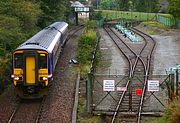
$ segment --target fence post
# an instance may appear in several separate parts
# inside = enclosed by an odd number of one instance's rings
[[[170,90],[171,94],[170,92],[171,98],[171,102],[174,98],[174,91],[175,93],[174,88],[174,74],[171,73],[170,76],[170,88],[171,92]]]
[[[88,73],[88,75],[86,83],[86,109],[88,113],[91,113],[92,111],[92,106],[91,108],[92,102],[92,73]]]
[[[180,95],[178,94],[179,84],[179,77],[178,68],[176,71],[176,96]]]

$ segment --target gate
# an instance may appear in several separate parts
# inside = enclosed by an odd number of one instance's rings
[[[122,90],[126,89],[126,91],[130,91],[126,88],[125,87],[125,83],[129,80],[133,83],[138,83],[136,84],[138,85],[131,89],[138,89],[141,85],[142,87],[143,77],[141,76],[135,76],[132,78],[127,77],[129,76],[121,75],[110,75],[90,74],[88,75],[87,88],[87,111],[96,114],[104,113],[108,115],[111,115],[115,110],[115,108],[118,102],[120,97],[120,93],[122,93]],[[179,77],[178,71],[176,74],[162,75],[157,75],[149,76],[149,80],[158,80],[159,82],[159,91],[150,91],[146,90],[146,94],[144,100],[144,105],[142,113],[143,112],[162,112],[171,100],[172,101],[175,97],[175,95],[178,95],[179,82],[178,75]],[[104,85],[104,80],[113,80],[109,88],[112,91],[104,91],[106,85]],[[132,107],[131,103],[129,101],[129,107]],[[112,84],[113,82],[114,80],[114,85]]]

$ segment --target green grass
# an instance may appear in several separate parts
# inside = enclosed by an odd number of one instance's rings
[[[102,117],[100,116],[93,116],[93,115],[86,112],[85,107],[85,100],[84,102],[85,99],[81,96],[79,96],[78,103],[78,116],[77,123],[101,123],[102,121]]]
[[[148,22],[143,22],[143,24],[147,26],[156,27],[162,29],[167,29],[168,27],[162,24],[155,21],[146,21]]]
[[[98,11],[102,11],[102,14],[105,19],[106,17],[106,20],[113,20],[119,18],[131,19],[139,21],[155,20],[156,20],[156,16],[159,15],[171,18],[173,18],[173,16],[169,14],[164,14],[150,13],[138,12],[122,11],[105,10],[95,10]]]

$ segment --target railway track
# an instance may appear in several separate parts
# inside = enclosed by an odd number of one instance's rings
[[[80,26],[76,26],[72,28],[68,31],[68,36],[66,40],[66,44],[68,40],[69,42],[70,37],[71,39],[74,34],[75,36],[75,32],[76,33],[85,27],[83,26],[85,25],[78,25]]]
[[[29,100],[20,100],[15,108],[8,121],[8,123],[21,122],[27,122],[38,123],[41,116],[42,110],[45,100],[46,97],[41,98],[43,99]]]
[[[117,105],[111,105],[112,109],[115,109],[111,123],[115,123],[114,122],[117,116],[120,117],[122,122],[131,122],[129,123],[136,122],[140,122],[140,119],[143,105],[143,101],[145,94],[146,86],[150,69],[150,63],[152,52],[154,48],[155,44],[154,40],[150,39],[147,35],[143,34],[139,31],[135,29],[132,29],[134,32],[140,35],[140,33],[143,39],[144,39],[144,43],[137,47],[132,46],[134,45],[129,45],[119,37],[115,31],[108,27],[105,27],[104,29],[112,40],[113,41],[129,63],[129,68],[127,72],[130,79],[126,82],[122,83],[121,87],[122,86],[126,87],[128,91],[119,92],[117,95],[118,101]],[[135,93],[135,88],[143,89],[142,90],[142,96],[136,96]],[[139,84],[135,82],[140,80],[139,79],[134,76],[141,76],[142,83]],[[133,80],[134,82],[131,81]]]

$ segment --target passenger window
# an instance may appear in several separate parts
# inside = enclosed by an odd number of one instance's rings
[[[16,53],[14,56],[14,67],[17,68],[22,68],[23,66],[23,55],[20,53]]]
[[[44,54],[40,53],[38,59],[38,68],[41,69],[47,68],[47,54]]]

